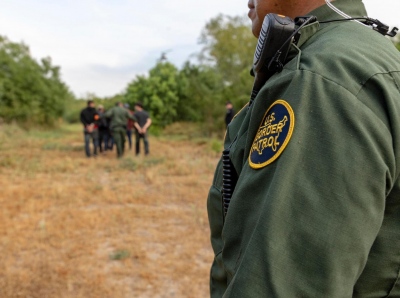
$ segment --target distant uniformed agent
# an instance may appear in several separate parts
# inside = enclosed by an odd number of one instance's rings
[[[109,118],[111,119],[110,126],[112,133],[113,138],[117,148],[117,157],[120,158],[123,156],[125,143],[126,127],[128,119],[134,120],[134,126],[137,127],[136,118],[130,114],[128,110],[124,108],[122,103],[118,102],[116,106],[112,108],[105,113],[104,113],[102,117]]]
[[[225,216],[221,202],[222,178],[222,161],[218,165],[208,199],[208,211],[211,230],[211,241],[215,256],[211,271],[211,297],[270,298],[291,298],[400,297],[400,54],[389,40],[369,27],[353,21],[313,23],[303,28],[297,47],[292,46],[288,61],[281,72],[274,74],[265,84],[249,108],[242,109],[229,125],[224,146],[238,178]],[[322,0],[249,0],[248,4],[253,34],[258,37],[264,17],[267,13],[275,13],[291,17],[313,15],[320,21],[343,19]],[[354,17],[367,16],[362,0],[338,0],[331,3],[337,8]]]
[[[129,118],[126,127],[126,136],[128,137],[128,141],[129,149],[130,151],[132,148],[132,130],[134,126],[134,121],[130,119]],[[127,109],[130,114],[133,115],[134,113],[134,112],[130,110],[130,105],[127,103],[124,104],[125,109]]]

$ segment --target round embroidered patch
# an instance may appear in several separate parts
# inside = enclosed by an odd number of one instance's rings
[[[286,147],[292,135],[295,121],[294,113],[290,105],[284,100],[281,99],[274,102],[267,111],[264,116],[256,135],[251,148],[249,156],[249,163],[252,168],[257,169],[264,167],[276,160]]]

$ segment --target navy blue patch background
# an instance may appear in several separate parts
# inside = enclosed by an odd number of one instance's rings
[[[287,144],[291,136],[291,128],[294,124],[294,116],[293,112],[290,107],[286,102],[282,101],[276,101],[267,112],[264,117],[261,124],[256,136],[253,142],[252,148],[250,152],[249,160],[252,167],[259,168],[264,166],[274,161],[281,153]],[[279,132],[279,137],[277,134],[265,136],[261,138],[257,139],[258,134],[265,126],[265,121],[273,114],[275,119],[271,124],[272,125],[277,124],[285,118],[286,115],[287,120],[280,133]],[[258,142],[270,137],[271,136],[277,136],[276,140],[278,144],[275,151],[271,147],[263,148],[261,156],[258,151],[253,149],[254,143]],[[288,109],[289,106],[290,112]]]

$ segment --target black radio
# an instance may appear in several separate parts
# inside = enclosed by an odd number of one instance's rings
[[[270,77],[277,72],[281,71],[286,62],[287,55],[292,44],[297,44],[300,33],[300,29],[306,25],[317,20],[316,17],[312,16],[299,17],[294,21],[289,17],[272,13],[266,15],[263,22],[254,56],[251,73],[255,78],[250,100],[250,105],[258,93],[261,88]]]

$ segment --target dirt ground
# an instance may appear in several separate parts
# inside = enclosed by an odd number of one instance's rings
[[[218,157],[215,143],[197,139],[175,138],[164,136],[150,138],[151,154],[147,157],[134,155],[133,151],[127,151],[124,159],[116,160],[115,151],[93,158],[85,158],[83,150],[83,136],[79,126],[65,126],[53,131],[32,130],[28,132],[17,127],[2,125],[0,129],[0,235],[0,297],[207,297],[209,269],[213,256],[210,244],[206,208],[206,198]]]

